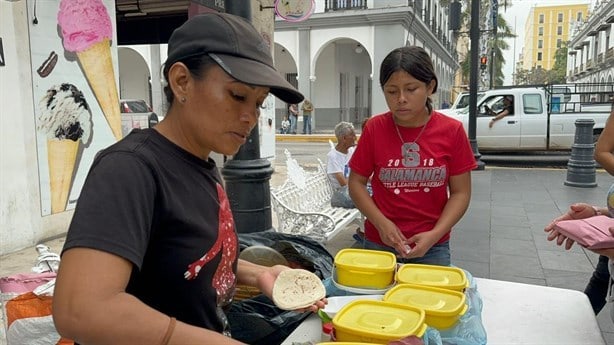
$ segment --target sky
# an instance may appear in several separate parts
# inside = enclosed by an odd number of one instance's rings
[[[543,0],[539,1],[535,0],[508,0],[508,5],[511,1],[512,6],[508,6],[506,11],[504,10],[503,5],[504,0],[499,0],[499,11],[512,29],[515,29],[517,37],[514,39],[507,39],[510,49],[502,52],[507,62],[503,67],[503,73],[505,77],[505,85],[512,85],[512,75],[514,72],[514,62],[518,60],[518,56],[521,52],[524,41],[524,32],[525,24],[531,8],[537,6],[546,6],[565,5],[589,3],[589,9],[593,9],[593,5],[596,0]]]

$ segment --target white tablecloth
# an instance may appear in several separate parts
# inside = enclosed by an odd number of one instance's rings
[[[475,278],[478,289],[483,301],[482,320],[487,332],[488,345],[580,345],[605,345],[602,335],[588,299],[585,294],[579,291],[479,278]],[[309,341],[316,343],[320,341],[321,323],[317,316],[311,314],[281,345],[290,345],[294,342],[305,342]]]

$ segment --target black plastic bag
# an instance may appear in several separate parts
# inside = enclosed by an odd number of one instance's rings
[[[334,258],[322,244],[306,236],[288,234],[270,231],[243,234],[239,234],[239,243],[241,251],[250,246],[257,245],[262,245],[267,246],[276,250],[282,254],[293,268],[301,267],[314,273],[323,279],[332,275]]]
[[[253,345],[270,345],[281,344],[284,340],[311,313],[307,312],[303,313],[283,310],[276,307],[270,299],[263,295],[259,295],[252,298],[233,302],[227,312],[227,316],[231,329],[232,338]],[[334,259],[324,246],[312,239],[305,236],[295,235],[267,231],[245,234],[239,234],[239,244],[241,250],[253,245],[262,245],[270,247],[281,253],[292,267],[300,267],[310,271],[323,278],[331,276],[332,272]]]

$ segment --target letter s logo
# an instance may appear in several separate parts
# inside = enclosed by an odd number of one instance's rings
[[[420,154],[419,156],[420,146],[416,143],[404,143],[402,146],[402,153],[403,159],[402,163],[404,167],[418,167],[420,160]]]

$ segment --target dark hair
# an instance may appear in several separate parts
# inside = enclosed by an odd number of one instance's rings
[[[202,79],[213,65],[216,65],[216,63],[212,58],[207,55],[201,55],[186,58],[176,62],[181,62],[186,65],[191,74],[194,78],[199,80]],[[163,90],[169,107],[173,104],[174,98],[174,94],[170,86],[168,78],[168,73],[171,66],[164,66],[163,73],[165,81],[165,85]]]
[[[423,48],[416,46],[408,46],[394,49],[383,60],[380,67],[380,85],[383,89],[385,83],[388,81],[392,74],[398,71],[403,70],[418,80],[427,84],[434,80],[435,84],[433,89],[433,93],[437,92],[438,81],[434,71],[432,61],[430,57]],[[432,100],[428,96],[426,103],[429,112],[433,111]]]

